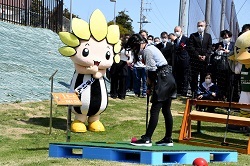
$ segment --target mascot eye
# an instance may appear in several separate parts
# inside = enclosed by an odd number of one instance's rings
[[[250,52],[250,47],[247,47],[246,49],[248,52],[249,54]]]
[[[110,56],[110,52],[108,50],[106,53],[106,59],[109,60],[111,55]]]
[[[239,47],[235,46],[237,55],[239,52],[240,47],[239,49]]]
[[[89,55],[89,49],[88,48],[84,48],[82,52],[82,54],[85,58],[86,57]]]

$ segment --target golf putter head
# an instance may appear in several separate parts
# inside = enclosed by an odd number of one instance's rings
[[[224,146],[229,146],[229,143],[227,142],[222,142],[221,145]]]

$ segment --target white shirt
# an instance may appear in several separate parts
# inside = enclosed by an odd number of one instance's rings
[[[125,49],[122,49],[120,53],[120,60],[125,61],[131,60],[132,59],[131,56],[131,51],[125,51]]]

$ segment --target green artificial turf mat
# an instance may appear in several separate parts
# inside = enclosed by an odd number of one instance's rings
[[[108,142],[69,142],[51,143],[51,144],[75,146],[83,146],[98,147],[111,148],[128,149],[135,150],[154,151],[215,151],[219,152],[224,151],[231,151],[229,152],[235,151],[235,150],[219,148],[206,147],[202,146],[197,146],[182,144],[178,143],[174,143],[174,145],[173,147],[163,146],[158,146],[154,144],[150,147],[140,146],[134,146],[129,143],[131,142],[110,142],[106,141]]]

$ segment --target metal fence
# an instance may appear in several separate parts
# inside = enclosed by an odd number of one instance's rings
[[[217,43],[219,41],[220,37],[220,31],[226,29],[231,31],[233,35],[232,38],[234,41],[237,37],[239,32],[239,26],[236,14],[235,6],[233,0],[224,0],[225,4],[225,10],[223,11],[222,6],[223,0],[211,0],[211,9],[210,24],[208,25],[210,30],[209,34],[210,33],[212,37],[213,41],[213,43]],[[197,31],[197,22],[201,20],[205,20],[205,16],[207,8],[206,5],[206,1],[202,0],[190,0],[189,2],[189,6],[188,23],[189,21],[188,28],[188,33],[189,35]],[[222,16],[223,12],[225,12],[223,19]]]
[[[29,26],[45,28],[53,30],[54,32],[58,32],[62,30],[63,18],[63,0],[0,0],[0,20],[22,25]]]

